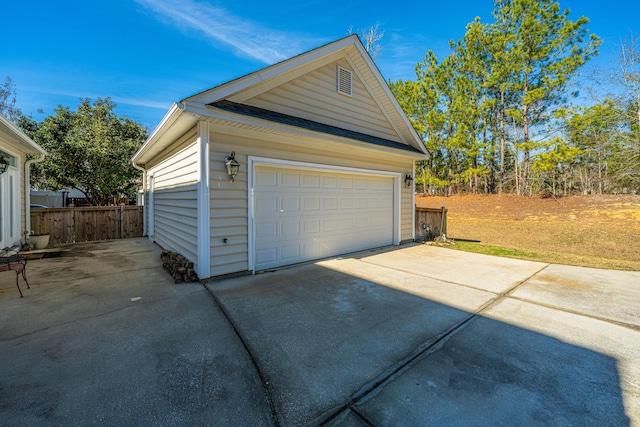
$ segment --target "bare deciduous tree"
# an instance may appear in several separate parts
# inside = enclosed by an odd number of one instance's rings
[[[374,24],[376,25],[366,29],[361,29],[358,34],[366,50],[373,59],[374,59],[380,55],[382,50],[382,46],[381,41],[384,36],[384,31],[379,29],[379,23]],[[348,34],[354,34],[352,26],[348,30]]]
[[[0,113],[12,122],[15,123],[22,114],[21,108],[16,107],[17,93],[13,79],[9,76],[6,76],[4,84],[0,85]]]

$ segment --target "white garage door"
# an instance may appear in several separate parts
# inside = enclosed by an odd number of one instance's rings
[[[254,175],[255,268],[261,270],[386,245],[393,244],[394,199],[393,178],[370,175],[359,175],[344,173],[263,166],[257,166]]]

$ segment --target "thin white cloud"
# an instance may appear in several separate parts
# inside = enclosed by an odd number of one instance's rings
[[[260,24],[234,16],[224,9],[206,3],[189,0],[135,0],[140,4],[148,8],[166,20],[182,29],[188,29],[195,30],[203,34],[208,38],[228,45],[245,55],[268,64],[274,63],[298,54],[300,45],[310,42],[310,40],[302,41],[299,35],[294,35],[270,29]]]
[[[161,110],[167,110],[171,104],[171,101],[161,102],[163,101],[157,101],[141,98],[132,98],[108,95],[100,95],[93,93],[73,91],[57,90],[53,90],[41,88],[36,89],[27,90],[37,95],[42,94],[75,98],[88,98],[94,100],[98,98],[104,98],[108,97],[117,104],[123,104]]]

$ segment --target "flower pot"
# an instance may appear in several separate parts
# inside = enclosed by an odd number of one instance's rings
[[[43,234],[41,235],[30,235],[29,238],[29,243],[33,244],[36,250],[37,249],[44,249],[48,246],[50,238],[50,234]]]

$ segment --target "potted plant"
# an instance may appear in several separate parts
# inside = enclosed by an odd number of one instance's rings
[[[48,246],[50,238],[50,234],[30,234],[28,237],[28,243],[33,245],[36,249],[44,249]]]

